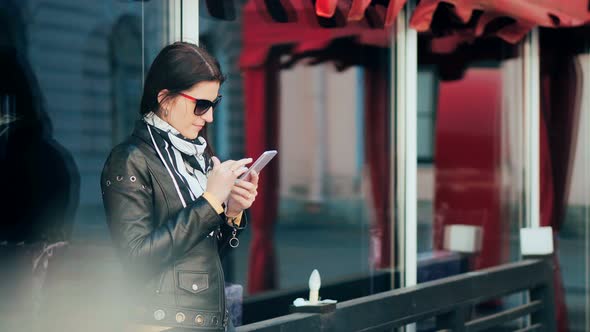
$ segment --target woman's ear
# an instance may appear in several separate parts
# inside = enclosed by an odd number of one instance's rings
[[[161,106],[162,102],[169,93],[169,90],[165,89],[158,91],[157,99],[159,104],[160,104]]]

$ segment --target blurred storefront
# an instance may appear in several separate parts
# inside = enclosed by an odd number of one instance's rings
[[[145,72],[161,47],[178,39],[201,43],[218,58],[228,79],[222,88],[224,99],[216,115],[211,142],[220,159],[257,157],[265,149],[277,149],[280,156],[263,171],[257,204],[250,210],[251,226],[225,263],[229,281],[244,285],[247,296],[307,285],[310,272],[317,268],[326,282],[362,275],[371,276],[383,271],[400,271],[390,287],[407,287],[423,280],[417,273],[418,260],[445,249],[445,226],[457,224],[479,226],[483,234],[481,251],[471,257],[470,270],[520,260],[519,232],[522,227],[552,226],[555,234],[556,290],[561,330],[590,331],[590,147],[586,143],[590,138],[590,5],[587,0],[555,1],[494,1],[423,0],[418,2],[354,0],[117,1],[8,0],[0,2],[0,55],[3,71],[0,95],[1,134],[8,133],[28,98],[36,121],[44,121],[48,130],[43,139],[60,152],[58,184],[67,181],[63,202],[48,201],[62,222],[68,222],[69,249],[56,257],[49,278],[57,285],[52,291],[63,295],[63,306],[55,305],[56,315],[69,316],[75,306],[76,322],[87,319],[99,325],[97,316],[123,318],[113,302],[121,275],[103,216],[99,183],[100,170],[110,149],[127,136],[136,120]],[[10,190],[8,170],[2,169],[2,220],[13,219],[10,210],[21,197]],[[485,305],[504,306],[520,299],[500,299]],[[5,75],[17,63],[22,72]],[[16,77],[27,83],[13,88]]]

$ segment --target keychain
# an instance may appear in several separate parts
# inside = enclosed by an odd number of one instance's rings
[[[230,246],[233,248],[237,248],[239,245],[239,241],[237,237],[236,238],[237,232],[236,228],[233,228],[232,235],[232,237],[229,241]]]

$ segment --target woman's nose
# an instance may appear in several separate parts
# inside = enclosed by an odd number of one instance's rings
[[[207,110],[208,111],[201,116],[207,123],[212,123],[213,121],[213,108],[211,107]]]

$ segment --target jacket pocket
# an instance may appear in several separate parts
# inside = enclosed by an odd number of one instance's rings
[[[178,288],[193,294],[197,294],[206,290],[209,288],[209,276],[207,272],[182,271],[178,271],[178,277],[177,275],[178,284]]]

